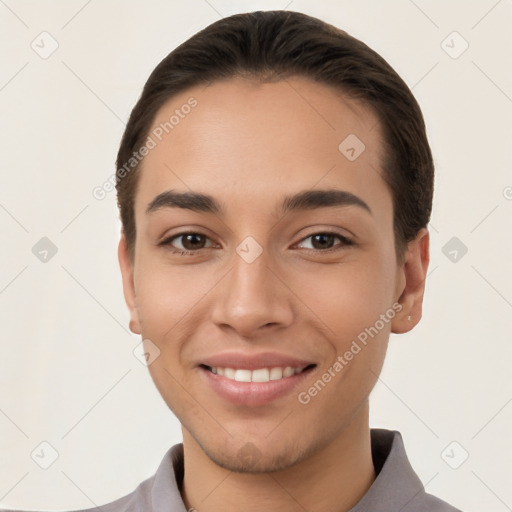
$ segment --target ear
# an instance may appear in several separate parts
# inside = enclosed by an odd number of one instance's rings
[[[138,312],[136,305],[135,291],[133,273],[133,267],[129,258],[127,245],[124,233],[122,231],[118,249],[118,256],[122,277],[124,298],[130,313],[130,320],[129,327],[132,332],[136,334],[141,334],[140,324]]]
[[[400,289],[398,291],[399,297],[396,301],[403,307],[393,319],[391,325],[391,332],[396,333],[406,333],[416,326],[421,318],[426,276],[429,263],[429,233],[426,228],[422,228],[418,233],[415,239],[408,243],[404,262],[399,270]]]

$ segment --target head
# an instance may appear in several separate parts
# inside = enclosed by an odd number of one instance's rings
[[[130,327],[159,354],[148,367],[157,388],[183,425],[184,430],[216,463],[240,471],[268,471],[287,467],[326,447],[362,414],[383,363],[390,332],[407,332],[419,321],[428,259],[428,226],[433,194],[433,164],[421,111],[409,88],[381,56],[345,32],[307,15],[282,10],[235,15],[214,23],[176,48],[153,70],[128,121],[117,156],[117,190],[122,226],[119,254],[125,297],[131,314]],[[276,364],[276,355],[305,368],[292,390],[272,400],[245,399],[236,403],[219,394],[207,362],[244,366],[247,357],[261,357],[261,367]],[[258,457],[243,457],[248,445],[257,448]],[[285,408],[290,411],[290,421],[278,428]]]

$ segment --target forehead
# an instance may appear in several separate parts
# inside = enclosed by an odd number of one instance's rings
[[[156,144],[143,159],[135,205],[137,215],[143,215],[144,209],[154,196],[168,189],[203,192],[219,197],[234,205],[239,201],[241,206],[254,198],[277,197],[320,184],[320,188],[337,187],[366,197],[367,201],[389,203],[390,198],[381,175],[382,146],[378,119],[370,108],[330,87],[302,78],[295,77],[271,83],[262,83],[242,78],[214,82],[207,86],[193,87],[172,98],[159,110],[148,134]]]

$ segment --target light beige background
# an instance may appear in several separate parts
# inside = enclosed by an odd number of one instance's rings
[[[412,463],[428,491],[469,512],[511,510],[512,388],[510,379],[512,310],[511,240],[512,200],[511,144],[512,136],[512,4],[510,0],[454,1],[437,0],[345,1],[124,0],[36,1],[0,0],[0,223],[2,246],[0,257],[0,309],[2,333],[0,367],[0,506],[38,510],[71,510],[105,504],[130,492],[144,479],[153,474],[168,447],[181,440],[179,424],[165,406],[144,367],[132,352],[141,340],[129,332],[116,251],[120,227],[113,192],[100,202],[91,192],[114,172],[114,161],[124,124],[152,68],[179,43],[221,16],[258,9],[291,9],[317,16],[348,31],[381,53],[410,85],[424,112],[436,163],[437,181],[431,230],[432,256],[423,321],[408,335],[393,336],[383,373],[372,395],[372,425],[401,431]],[[57,246],[57,253],[43,263],[31,250],[43,236]],[[31,452],[51,454],[45,440],[59,455],[49,469],[42,469],[31,457]],[[453,247],[443,248],[453,236],[469,249],[453,263]],[[53,38],[59,43],[56,51],[44,60],[30,45],[49,48]]]

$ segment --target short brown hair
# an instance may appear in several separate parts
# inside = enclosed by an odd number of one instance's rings
[[[253,77],[262,81],[274,81],[295,75],[305,77],[330,86],[359,99],[372,108],[380,120],[384,141],[385,156],[382,166],[385,180],[392,193],[395,242],[398,261],[402,260],[406,244],[414,238],[420,229],[428,224],[431,215],[434,175],[434,165],[420,108],[408,86],[382,57],[364,43],[332,25],[302,13],[287,11],[259,11],[230,16],[213,23],[181,44],[162,60],[150,75],[126,125],[116,160],[116,178],[117,202],[131,260],[133,263],[136,233],[134,203],[137,186],[140,163],[126,173],[126,164],[136,150],[142,146],[158,111],[171,97],[191,87],[237,76]]]

